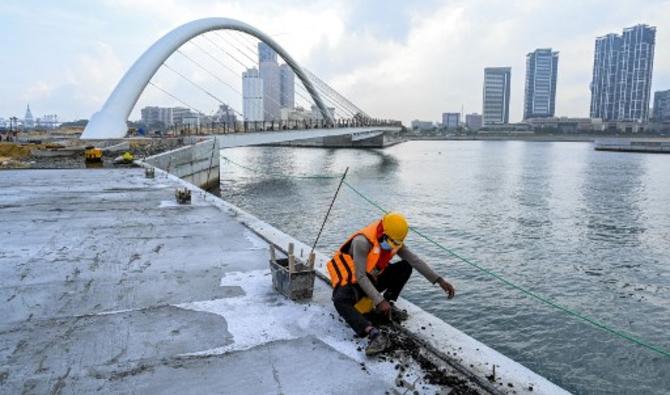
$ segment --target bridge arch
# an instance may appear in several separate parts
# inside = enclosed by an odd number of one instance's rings
[[[243,32],[253,36],[267,44],[284,59],[301,81],[319,109],[323,117],[332,125],[334,121],[325,104],[307,76],[293,58],[278,44],[269,36],[249,24],[231,18],[205,18],[192,21],[178,27],[166,34],[145,51],[135,62],[118,83],[100,110],[92,115],[81,137],[83,139],[123,138],[127,131],[127,120],[138,99],[153,76],[164,62],[181,46],[196,36],[215,30],[233,30]]]

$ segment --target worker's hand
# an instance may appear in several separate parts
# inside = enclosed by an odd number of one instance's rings
[[[386,300],[385,299],[377,305],[376,308],[379,313],[381,313],[385,315],[389,315],[391,311],[391,307],[390,303]]]
[[[442,278],[441,278],[437,281],[440,286],[448,295],[448,299],[452,299],[455,295],[455,288],[448,282]]]

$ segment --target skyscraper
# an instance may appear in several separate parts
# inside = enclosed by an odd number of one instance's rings
[[[295,76],[292,70],[288,64],[283,64],[279,67],[280,73],[280,104],[281,108],[287,108],[292,109],[295,105]]]
[[[483,119],[484,125],[506,124],[509,123],[509,109],[510,91],[511,67],[486,67],[484,71],[483,102]]]
[[[608,34],[608,35],[597,38],[595,44],[593,78],[591,85],[591,91],[592,95],[591,99],[590,118],[601,118],[604,120],[613,120],[617,118],[614,116],[615,108],[615,88],[617,77],[618,61],[619,53],[621,49],[621,37],[615,34]]]
[[[271,47],[265,43],[261,41],[258,45],[259,63],[266,62],[272,62],[277,63],[277,55],[275,51]]]
[[[259,71],[255,68],[251,68],[242,74],[243,82],[243,110],[244,120],[252,122],[264,120],[264,112],[263,81],[260,76]]]
[[[592,92],[590,114],[592,118],[601,118],[606,121],[627,121],[644,122],[648,120],[655,41],[655,27],[641,24],[623,30],[623,35],[611,34],[597,38],[595,44],[593,78],[591,85]]]
[[[558,64],[558,52],[552,52],[551,48],[545,49],[537,49],[533,52],[527,54],[526,63],[525,95],[524,106],[524,119],[546,117],[553,117],[555,113],[555,105],[556,87]]]
[[[263,81],[263,106],[264,120],[269,121],[280,120],[280,75],[279,66],[277,62],[277,54],[272,48],[263,42],[259,42],[258,46],[259,60],[259,69],[260,77]]]

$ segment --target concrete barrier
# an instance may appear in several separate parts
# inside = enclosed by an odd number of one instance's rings
[[[208,189],[217,186],[219,182],[220,172],[219,146],[217,138],[210,138],[204,141],[196,142],[190,145],[145,158],[142,162],[160,169],[201,188]]]

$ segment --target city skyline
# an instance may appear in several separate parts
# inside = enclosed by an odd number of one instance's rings
[[[174,0],[167,7],[151,0],[134,5],[118,0],[82,7],[83,2],[67,1],[51,4],[8,0],[0,5],[3,34],[17,38],[8,48],[18,61],[10,62],[1,77],[8,99],[0,103],[0,115],[21,117],[27,102],[39,113],[57,113],[64,120],[87,118],[98,109],[122,74],[153,41],[177,25],[199,17],[217,15],[237,18],[258,26],[272,36],[302,64],[373,115],[401,119],[407,124],[412,119],[438,119],[442,112],[464,107],[464,113],[481,112],[481,70],[488,65],[508,65],[512,67],[510,123],[523,119],[524,54],[533,48],[553,47],[561,51],[561,70],[557,85],[556,115],[588,117],[593,63],[593,43],[595,38],[640,23],[658,26],[656,41],[669,42],[670,34],[662,27],[670,14],[670,5],[666,2],[615,1],[607,4],[615,11],[600,15],[598,2],[584,2],[578,8],[539,1],[516,3],[512,6],[478,2],[427,2],[412,6],[399,2],[384,7],[388,12],[376,13],[383,4],[372,1],[363,5],[345,1],[337,4],[321,2],[299,7],[271,2],[223,2],[205,1],[195,4]],[[651,92],[668,89],[670,85],[670,55],[657,46]],[[163,106],[176,105],[158,92],[145,92],[130,118],[138,118],[140,107],[154,104]],[[206,98],[195,98],[197,108],[214,110],[217,105]],[[152,24],[142,23],[146,15],[152,15]],[[560,20],[562,29],[547,29]]]

